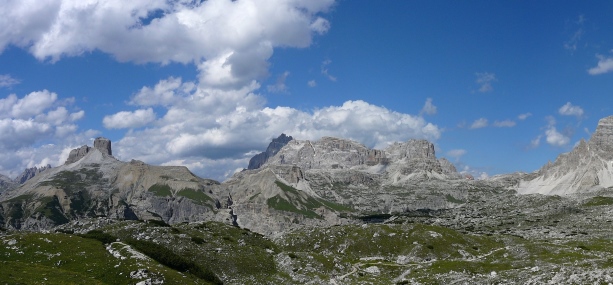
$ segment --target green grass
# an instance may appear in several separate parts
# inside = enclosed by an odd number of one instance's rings
[[[445,197],[448,202],[459,204],[464,204],[465,202],[465,201],[457,199],[449,194],[448,193]]]
[[[609,197],[597,196],[589,199],[585,202],[583,204],[584,207],[605,206],[603,205],[613,205],[613,197]]]
[[[286,194],[285,196],[292,200],[288,200],[278,195],[268,199],[266,204],[271,208],[277,210],[296,213],[306,216],[308,218],[322,218],[313,210],[323,207],[336,211],[343,212],[348,212],[353,210],[346,206],[338,204],[321,199],[310,197],[312,196],[303,197],[304,194],[299,192],[298,190],[277,180],[275,183]]]
[[[109,253],[100,241],[67,234],[18,233],[0,237],[0,244],[6,245],[10,242],[12,246],[0,246],[0,284],[134,284],[140,280],[130,278],[130,272],[145,268],[153,275],[163,278],[166,284],[192,284],[199,283],[196,278],[184,275],[167,267],[160,267],[159,263],[152,260],[140,260],[129,258],[123,260],[116,258]],[[119,251],[125,245],[115,244]],[[121,255],[130,254],[124,250]]]
[[[34,211],[42,213],[46,217],[53,221],[57,225],[64,224],[69,222],[68,218],[62,213],[61,208],[58,197],[54,195],[50,197],[44,197],[40,199],[41,205]]]
[[[147,190],[157,196],[162,197],[172,196],[171,187],[165,184],[154,184]]]
[[[203,205],[207,205],[210,203],[214,203],[214,200],[203,192],[193,189],[189,188],[185,188],[181,190],[175,195],[180,196],[182,196],[188,198],[192,200],[197,204]]]
[[[267,202],[268,207],[277,210],[282,211],[291,212],[303,215],[309,218],[321,218],[314,211],[298,209],[295,205],[288,201],[282,198],[278,195],[275,196],[268,199]]]

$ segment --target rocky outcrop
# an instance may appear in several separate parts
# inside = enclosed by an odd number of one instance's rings
[[[108,156],[112,156],[111,142],[108,138],[99,137],[94,140],[94,147],[92,148],[86,145],[84,145],[76,149],[71,150],[65,164],[70,164],[78,161],[85,156],[94,149],[98,150],[104,155]]]
[[[605,160],[613,160],[613,116],[610,116],[599,120],[596,130],[593,134],[589,141],[588,145],[589,149],[593,150],[598,156]]]
[[[17,186],[15,182],[7,176],[0,174],[0,193],[4,192],[3,191],[11,189]]]
[[[278,138],[272,140],[268,146],[265,152],[260,153],[251,158],[247,169],[255,169],[259,168],[267,162],[269,158],[273,157],[280,149],[293,139],[291,136],[286,136],[285,134],[281,134]]]
[[[103,154],[107,155],[112,156],[112,154],[111,141],[108,139],[103,137],[99,137],[94,140],[94,148],[100,150]]]
[[[86,154],[90,152],[91,148],[86,145],[81,146],[81,147],[71,150],[67,159],[64,164],[70,164],[76,162],[82,158],[85,157]]]
[[[535,173],[528,175],[518,183],[517,192],[524,194],[538,193],[542,194],[561,195],[595,191],[604,188],[613,187],[613,115],[600,120],[596,129],[588,143],[582,139],[571,152],[562,154],[552,163],[548,163]]]
[[[66,164],[40,172],[17,188],[8,190],[0,194],[0,226],[5,228],[26,229],[41,229],[48,228],[74,220],[92,217],[106,217],[114,219],[139,219],[144,220],[161,219],[168,223],[173,223],[213,220],[218,213],[214,208],[217,197],[213,195],[213,188],[218,187],[218,182],[197,177],[184,166],[151,166],[139,161],[123,162],[111,156],[110,140],[99,138],[94,141],[95,147],[82,147],[74,150]]]
[[[25,169],[14,181],[19,184],[23,184],[38,174],[46,170],[51,168],[51,165],[47,164],[46,166],[38,167],[34,167]]]

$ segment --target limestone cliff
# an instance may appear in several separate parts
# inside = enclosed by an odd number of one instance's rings
[[[604,188],[613,187],[613,116],[601,119],[598,123],[596,130],[588,142],[581,140],[571,152],[562,154],[552,163],[548,163],[535,173],[528,176],[519,182],[517,189],[518,193],[526,194],[535,193],[557,195],[571,194],[585,192],[589,192]]]
[[[171,223],[211,220],[218,212],[215,206],[216,198],[211,196],[212,191],[219,183],[213,180],[203,179],[196,176],[183,166],[151,166],[139,161],[123,162],[111,156],[112,152],[110,141],[99,137],[94,143],[95,147],[84,146],[72,151],[66,164],[39,173],[19,187],[0,193],[0,220],[5,228],[26,228],[30,229],[47,228],[76,219],[91,217],[107,217],[117,219],[156,219]]]
[[[269,158],[273,157],[280,149],[293,139],[291,136],[286,136],[285,134],[281,134],[278,138],[272,140],[268,146],[265,152],[260,153],[251,158],[247,169],[255,169],[259,168],[267,162]]]
[[[20,175],[18,175],[14,181],[19,184],[22,184],[29,180],[38,174],[46,170],[51,168],[51,165],[48,164],[48,165],[40,167],[34,167],[25,169]]]

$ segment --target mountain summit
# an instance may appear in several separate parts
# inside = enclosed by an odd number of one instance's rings
[[[548,163],[535,173],[520,181],[516,191],[521,194],[531,194],[535,193],[555,195],[561,195],[595,191],[604,188],[613,187],[613,115],[599,120],[596,130],[588,142],[581,140],[571,152],[562,154],[556,159],[554,163]]]

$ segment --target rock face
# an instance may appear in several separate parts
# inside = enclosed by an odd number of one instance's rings
[[[251,158],[247,169],[255,169],[259,168],[268,161],[268,159],[272,157],[284,146],[293,139],[291,136],[286,136],[285,134],[281,134],[278,138],[272,140],[272,141],[268,146],[265,152],[260,153]]]
[[[216,197],[212,196],[213,190],[219,183],[215,181],[197,177],[184,166],[151,166],[139,161],[123,162],[111,156],[110,140],[99,138],[94,141],[95,148],[84,146],[72,151],[66,164],[40,172],[19,187],[5,191],[0,194],[0,222],[4,228],[29,229],[44,229],[73,220],[91,217],[106,217],[114,219],[161,219],[170,224],[184,222],[223,219],[214,217],[219,214],[215,207]],[[224,218],[230,217],[229,213],[221,212]]]
[[[595,191],[604,188],[613,187],[613,115],[600,120],[594,133],[588,142],[581,140],[579,143],[571,152],[562,154],[558,157],[554,163],[548,163],[535,173],[529,175],[518,183],[517,188],[518,193],[527,194],[538,193],[542,194],[561,195]]]
[[[222,184],[219,196],[226,196],[231,202],[220,206],[231,208],[236,224],[264,234],[271,234],[306,225],[329,225],[346,223],[347,219],[341,218],[341,213],[353,210],[360,212],[375,213],[400,212],[419,209],[444,209],[458,206],[466,193],[459,184],[466,183],[457,172],[453,164],[445,159],[437,160],[433,143],[423,140],[410,140],[406,142],[393,144],[383,150],[372,149],[352,140],[330,137],[324,137],[319,140],[290,140],[272,156],[268,156],[265,162],[256,168],[237,173],[230,179]],[[262,162],[263,152],[250,161]],[[433,189],[441,188],[450,194],[434,193]],[[405,189],[414,194],[408,195],[397,189]]]
[[[92,148],[86,145],[84,145],[76,149],[71,150],[65,164],[70,164],[75,162],[79,160],[84,157],[91,151],[95,149],[99,150],[103,155],[112,156],[111,142],[108,138],[99,137],[94,140],[94,147]]]
[[[112,153],[111,142],[109,139],[101,137],[99,137],[94,140],[94,148],[95,148],[99,150],[104,154],[111,156],[112,156]]]
[[[0,174],[0,193],[4,192],[3,191],[11,189],[17,186],[15,182],[7,176]]]
[[[613,160],[613,116],[610,116],[599,120],[596,130],[590,139],[588,144],[588,148],[594,150],[596,154],[605,160]]]
[[[51,165],[48,164],[48,165],[40,167],[34,167],[25,169],[14,181],[19,184],[23,184],[38,174],[46,170],[51,168]]]

